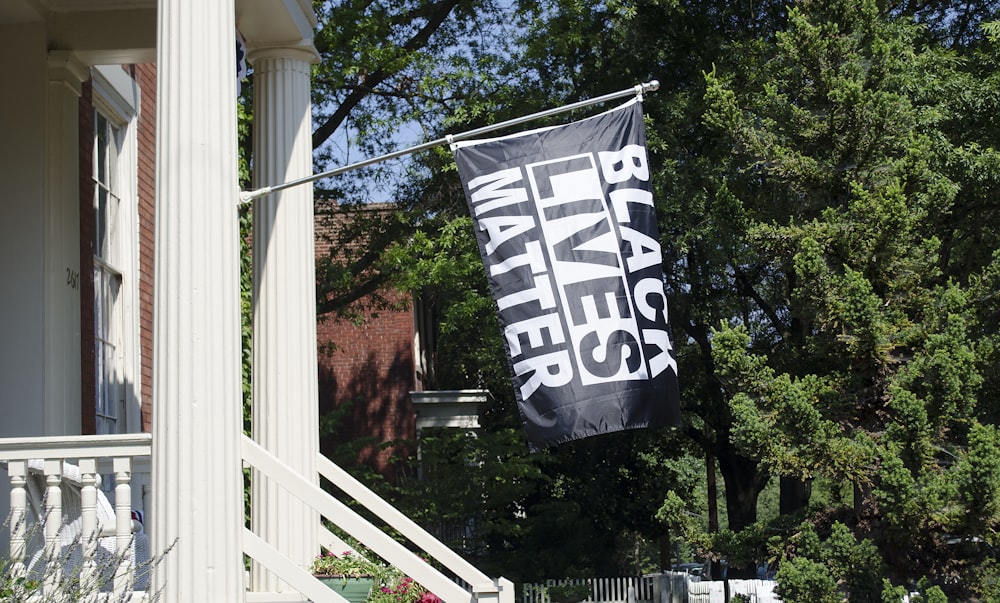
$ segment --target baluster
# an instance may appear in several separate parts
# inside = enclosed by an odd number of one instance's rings
[[[81,477],[81,544],[82,550],[80,572],[80,581],[85,593],[97,580],[97,567],[96,554],[99,540],[97,513],[97,460],[92,458],[86,459],[82,458],[78,461]]]
[[[116,485],[115,490],[116,537],[116,559],[120,560],[115,572],[114,583],[114,591],[116,600],[121,600],[125,592],[131,589],[134,582],[134,562],[130,547],[132,543],[131,494],[131,481],[132,459],[128,457],[114,457],[113,464]]]
[[[13,577],[23,576],[27,572],[24,564],[26,549],[26,523],[27,519],[26,494],[26,475],[27,461],[9,461],[7,472],[11,483],[10,502],[10,545],[11,573]]]
[[[62,459],[44,459],[44,473],[46,484],[45,504],[43,512],[45,543],[46,574],[43,587],[46,595],[56,594],[62,578],[61,540],[62,514],[62,494],[61,490],[62,476]]]

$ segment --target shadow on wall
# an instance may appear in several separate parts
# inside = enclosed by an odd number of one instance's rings
[[[398,345],[389,359],[380,359],[376,352],[368,351],[363,360],[351,360],[351,367],[340,366],[321,355],[319,366],[320,448],[322,453],[337,462],[346,464],[362,463],[392,479],[390,458],[411,452],[407,444],[382,447],[387,442],[415,439],[415,415],[409,393],[414,387],[412,354],[408,346]],[[329,355],[334,357],[352,354],[351,350],[339,349]]]

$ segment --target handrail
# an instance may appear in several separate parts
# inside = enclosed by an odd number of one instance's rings
[[[256,561],[261,563],[295,589],[315,603],[345,603],[345,599],[338,593],[319,582],[308,572],[300,568],[248,529],[243,528],[243,548],[245,553]]]
[[[405,537],[416,544],[463,580],[473,586],[474,590],[482,585],[492,589],[492,579],[466,560],[348,473],[321,454],[317,454],[317,463],[318,473],[374,514],[379,517]]]
[[[364,544],[382,559],[394,566],[448,603],[474,603],[476,597],[474,593],[498,593],[502,589],[510,588],[509,598],[513,601],[513,590],[510,582],[502,579],[494,582],[473,567],[475,578],[485,577],[486,582],[473,583],[473,593],[468,592],[442,573],[365,519],[352,509],[317,486],[303,478],[248,437],[243,436],[242,454],[244,461],[274,481]],[[451,557],[441,560],[450,571],[455,571],[454,561]],[[460,569],[465,575],[471,575],[463,560]]]
[[[130,434],[52,436],[0,438],[0,460],[10,461],[43,458],[57,458],[70,459],[84,457],[109,457],[118,456],[139,457],[152,455],[152,433],[132,433]]]

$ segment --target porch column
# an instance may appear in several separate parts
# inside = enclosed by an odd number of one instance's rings
[[[174,547],[154,569],[153,593],[163,588],[163,601],[174,603],[198,601],[245,601],[242,546],[243,508],[240,440],[242,431],[240,317],[237,207],[238,203],[234,0],[158,0],[156,185],[154,375],[152,547],[155,555]]]
[[[318,451],[318,397],[313,190],[311,183],[264,196],[254,202],[253,228],[253,438],[263,447],[301,474],[304,478],[318,484],[315,456]],[[282,183],[312,174],[310,64],[319,59],[314,50],[299,48],[251,49],[247,56],[254,68],[254,187],[263,187]],[[256,474],[252,482],[252,531],[305,570],[320,551],[316,534],[319,516],[296,497]],[[278,592],[292,589],[255,563],[252,570],[253,591]]]
[[[89,78],[89,71],[71,52],[51,51],[48,57],[48,83],[46,133],[46,183],[44,207],[45,271],[45,357],[44,434],[49,435],[64,435],[81,433],[81,353],[80,279],[94,278],[92,274],[80,274],[79,103],[82,82]],[[93,330],[93,324],[82,326]]]

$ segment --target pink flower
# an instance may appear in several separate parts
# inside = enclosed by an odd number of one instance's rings
[[[420,603],[442,603],[442,600],[438,596],[428,591],[423,593],[420,599]]]

